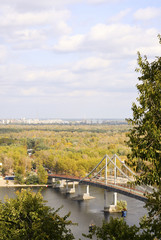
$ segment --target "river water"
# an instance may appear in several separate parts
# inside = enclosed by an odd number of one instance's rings
[[[97,188],[90,185],[90,195],[95,197],[94,199],[83,201],[78,201],[72,200],[72,197],[76,195],[78,191],[76,186],[76,193],[70,195],[64,194],[61,190],[57,190],[52,188],[42,188],[42,194],[44,198],[47,202],[46,204],[51,207],[55,209],[55,210],[61,206],[63,206],[59,213],[62,216],[71,211],[70,220],[75,223],[78,223],[78,226],[71,226],[71,228],[76,240],[79,240],[79,237],[82,240],[86,239],[82,237],[82,233],[88,233],[88,225],[92,222],[99,226],[102,224],[102,220],[108,220],[110,216],[115,217],[121,217],[121,213],[106,214],[103,212],[104,204],[104,189]],[[125,220],[129,225],[138,224],[141,217],[146,214],[146,209],[142,206],[144,206],[144,202],[119,194],[118,195],[118,200],[127,200],[128,211]],[[10,198],[15,197],[15,192],[18,188],[6,188],[2,187],[4,188],[0,188],[0,198],[3,202],[6,195]],[[113,200],[113,193],[108,191],[108,205],[112,204]],[[81,191],[86,192],[85,186],[81,186]],[[37,187],[32,190],[37,191]]]

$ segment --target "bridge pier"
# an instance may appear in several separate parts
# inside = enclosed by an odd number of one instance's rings
[[[107,190],[105,190],[104,193],[104,211],[107,212],[118,212],[117,207],[117,192],[114,192],[113,195],[113,204],[108,206],[107,203]]]
[[[117,192],[114,192],[113,196],[113,200],[114,206],[117,206]]]
[[[75,182],[73,181],[66,180],[65,194],[66,193],[75,193]],[[69,188],[69,184],[72,185],[69,183],[73,183],[71,184],[74,186]]]
[[[106,188],[104,191],[104,211],[107,211],[108,207],[107,201],[108,197],[107,193],[108,195]]]
[[[82,195],[81,194],[81,191],[80,184],[78,184],[78,196]]]
[[[68,191],[68,181],[66,179],[66,191]]]
[[[73,187],[72,188],[68,188],[68,181],[66,179],[66,193],[75,193],[75,182],[73,180]]]
[[[81,195],[84,201],[85,200],[89,199],[94,198],[90,196],[89,191],[89,185],[86,185],[86,193],[82,194]]]
[[[89,195],[89,185],[87,185],[86,188],[86,194]]]
[[[83,200],[87,200],[92,198],[94,197],[90,196],[89,191],[89,185],[86,185],[86,193],[83,194],[82,197],[83,195]]]
[[[78,184],[78,195],[72,199],[77,200],[87,200],[95,198],[96,197],[90,196],[89,189],[89,185],[86,185],[86,193],[81,193],[80,184]]]

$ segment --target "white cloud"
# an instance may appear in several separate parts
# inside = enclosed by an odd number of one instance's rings
[[[87,3],[92,4],[96,4],[109,3],[119,1],[117,0],[86,0]]]
[[[39,96],[43,96],[44,95],[40,90],[39,88],[35,87],[30,87],[32,88],[22,89],[20,90],[20,94],[27,97],[34,96],[35,97]]]
[[[23,12],[26,11],[32,11],[34,12],[39,11],[43,9],[49,9],[55,7],[58,9],[70,4],[75,4],[80,3],[87,4],[95,4],[110,3],[114,3],[123,2],[126,0],[29,0],[25,1],[19,0],[1,0],[1,6],[11,6]]]
[[[74,66],[73,69],[75,71],[90,71],[101,70],[108,67],[110,63],[110,61],[105,59],[103,59],[99,57],[91,57],[87,58],[77,62]]]
[[[65,10],[61,10],[57,11],[54,9],[46,11],[36,12],[38,13],[30,12],[20,13],[11,8],[7,9],[4,9],[3,15],[1,15],[0,20],[0,26],[3,27],[16,27],[37,26],[41,25],[42,26],[47,24],[58,23],[60,22],[58,21],[66,21],[70,16],[70,15],[69,11]],[[5,19],[4,17],[5,14]]]
[[[43,32],[35,29],[25,29],[27,30],[15,31],[14,35],[17,37],[15,38],[17,38],[21,41],[40,39],[43,38],[44,40],[45,36],[43,36]]]
[[[19,48],[35,48],[43,46],[45,42],[51,38],[56,38],[61,35],[68,34],[71,32],[71,28],[68,26],[67,21],[70,17],[70,12],[67,10],[57,10],[53,9],[49,10],[43,10],[39,12],[29,12],[21,13],[12,8],[2,8],[0,18],[0,32],[1,36],[5,41],[10,43],[12,47]]]
[[[116,57],[120,58],[131,57],[136,57],[136,53],[144,47],[146,52],[150,52],[151,56],[156,54],[156,47],[158,50],[158,44],[157,37],[158,31],[154,28],[145,29],[139,26],[132,26],[128,24],[121,24],[115,23],[117,24],[97,24],[93,26],[87,34],[81,35],[66,36],[60,39],[58,43],[54,47],[53,49],[62,52],[80,52],[78,51],[86,52],[101,53],[108,57],[112,56],[112,58],[116,58]]]
[[[56,7],[61,7],[65,5],[77,1],[75,2],[80,2],[80,0],[58,0],[60,1],[52,0],[33,0],[26,0],[28,1],[17,0],[11,1],[13,0],[1,0],[1,6],[5,6],[6,7],[11,6],[13,8],[17,9],[18,11],[25,12],[27,11],[38,12],[45,9],[50,9]]]
[[[115,67],[117,68],[117,62],[116,67],[111,66],[108,60],[98,57],[90,57],[92,58],[83,59],[80,61],[75,62],[74,67],[72,63],[66,68],[55,69],[44,67],[43,69],[37,68],[31,69],[29,66],[28,68],[22,65],[9,65],[6,67],[0,68],[1,75],[0,78],[4,80],[5,85],[3,85],[1,80],[1,89],[4,89],[6,93],[17,96],[20,95],[27,97],[32,96],[37,96],[50,97],[56,94],[66,96],[71,96],[72,93],[76,94],[78,92],[85,96],[93,96],[94,92],[96,92],[99,94],[102,92],[107,92],[111,89],[113,91],[120,88],[124,86],[127,73],[121,75],[120,73],[115,72]],[[125,86],[127,87],[131,87],[131,81]],[[133,76],[128,76],[129,80]]]
[[[6,85],[9,84],[13,84],[17,82],[18,81],[22,81],[24,80],[24,76],[26,76],[26,73],[27,69],[24,65],[13,63],[11,64],[7,63],[5,64],[0,66],[0,76],[1,82],[0,82],[1,84],[2,80],[4,81]]]
[[[65,52],[68,52],[77,51],[80,47],[84,40],[84,36],[82,35],[76,35],[74,36],[66,36],[62,37],[58,43],[59,44],[56,44],[53,48],[53,50]]]
[[[8,53],[7,49],[5,45],[0,45],[0,63],[2,63],[7,59]]]
[[[95,90],[76,90],[72,91],[66,94],[68,96],[73,98],[78,97],[76,98],[80,97],[78,98],[83,97],[98,97],[99,96],[99,92]]]
[[[143,8],[136,11],[134,15],[135,19],[140,20],[146,20],[144,21],[149,20],[150,20],[159,16],[160,14],[161,16],[161,8],[148,7],[146,8],[143,9]]]
[[[121,24],[117,23],[115,24],[98,24],[91,28],[91,29],[87,37],[90,41],[103,43],[106,44],[107,48],[109,46],[113,46],[113,48],[111,48],[111,51],[113,51],[118,48],[116,47],[119,45],[123,45],[127,46],[126,43],[128,42],[128,47],[132,43],[128,41],[131,39],[128,38],[131,38],[132,42],[137,41],[137,35],[140,36],[143,29],[142,29],[139,27],[131,26],[128,24]],[[136,36],[135,37],[135,38],[132,37]]]
[[[112,22],[118,22],[132,11],[131,10],[130,8],[120,11],[117,15],[112,16],[109,20]]]
[[[91,28],[89,35],[89,39],[90,38],[95,41],[104,40],[106,40],[109,35],[109,33],[110,35],[112,31],[111,31],[112,29],[110,25],[109,26],[104,24],[99,24],[95,25],[95,26]]]

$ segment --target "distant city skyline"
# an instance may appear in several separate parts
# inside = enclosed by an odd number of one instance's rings
[[[53,125],[90,125],[102,124],[111,125],[120,125],[128,124],[126,120],[124,119],[35,119],[21,118],[19,119],[0,119],[0,125],[21,125],[21,124],[24,125],[44,125],[48,124]]]
[[[134,71],[137,66],[137,51],[140,51],[142,56],[146,54],[150,61],[155,60],[155,56],[161,56],[161,48],[157,36],[161,31],[160,23],[161,21],[161,0],[137,0],[133,1],[129,0],[45,0],[29,0],[25,1],[19,0],[0,0],[0,7],[0,108],[0,119],[34,118],[67,119],[124,119],[132,116],[132,102],[136,102],[137,94],[136,86],[139,74]]]

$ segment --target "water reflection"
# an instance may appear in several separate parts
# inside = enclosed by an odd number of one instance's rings
[[[104,212],[104,217],[105,221],[108,221],[110,217],[110,213],[105,211]]]

